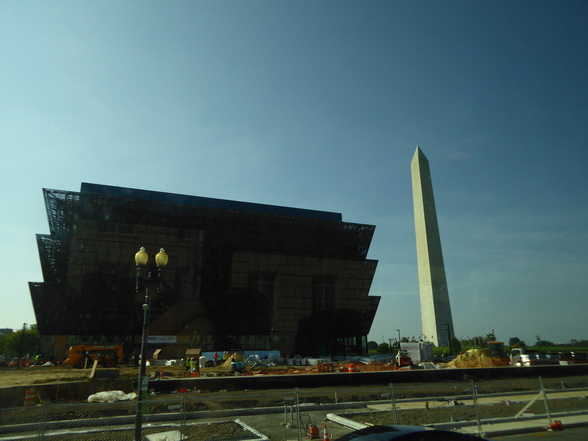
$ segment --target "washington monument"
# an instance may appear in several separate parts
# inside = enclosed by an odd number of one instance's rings
[[[422,323],[422,331],[426,341],[431,341],[438,346],[449,346],[450,340],[455,336],[454,331],[443,259],[430,170],[428,161],[421,149],[417,146],[411,166],[415,227]]]

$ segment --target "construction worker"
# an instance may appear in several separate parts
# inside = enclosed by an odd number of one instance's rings
[[[214,364],[215,366],[218,365],[218,360],[219,356],[217,352],[215,352],[213,356]]]
[[[194,357],[190,357],[190,371],[192,375],[197,369],[197,363]]]

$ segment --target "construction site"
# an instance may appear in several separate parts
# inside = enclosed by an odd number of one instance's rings
[[[516,346],[506,350],[502,341],[489,341],[485,349],[471,349],[457,355],[444,358],[433,355],[433,344],[423,342],[417,343],[402,343],[401,348],[394,354],[329,358],[283,357],[276,351],[264,351],[204,352],[200,349],[188,349],[182,359],[160,359],[160,350],[154,350],[154,358],[146,360],[147,374],[152,380],[201,378],[267,376],[340,373],[364,373],[431,370],[474,369],[491,368],[588,365],[588,355],[585,351],[573,352],[547,353],[528,351]],[[62,381],[82,381],[88,379],[88,370],[93,369],[114,379],[135,380],[137,375],[137,365],[126,362],[122,346],[100,346],[78,345],[71,347],[63,364],[55,365],[49,362],[25,363],[21,369],[0,369],[0,387],[40,384]]]
[[[451,429],[476,434],[499,433],[524,426],[527,431],[580,424],[588,410],[588,364],[561,360],[556,364],[528,366],[513,364],[512,358],[521,352],[512,347],[510,357],[506,357],[501,342],[489,342],[488,348],[468,351],[445,361],[435,360],[430,343],[405,344],[396,354],[335,359],[282,358],[279,353],[205,352],[199,349],[187,350],[184,359],[146,359],[147,395],[138,402],[138,367],[117,362],[123,348],[72,347],[64,365],[57,366],[47,363],[0,370],[0,439],[20,433],[19,439],[77,440],[90,441],[138,439],[133,430],[137,405],[142,407],[141,439],[196,440],[224,439],[253,440],[319,438],[326,432],[332,440],[359,428],[391,423]]]
[[[148,376],[154,380],[159,378],[170,379],[187,379],[204,377],[290,375],[327,373],[376,372],[404,370],[408,368],[395,366],[393,362],[371,361],[367,363],[357,360],[351,360],[335,362],[322,362],[312,365],[301,365],[302,362],[307,363],[306,359],[300,359],[297,365],[287,365],[270,365],[266,363],[247,363],[243,357],[232,357],[217,366],[205,367],[198,367],[197,377],[185,365],[184,361],[151,361],[147,367]],[[18,369],[0,369],[0,388],[53,383],[57,382],[88,381],[92,365],[90,364],[85,368],[78,369],[72,366],[50,366],[34,365]],[[123,365],[115,368],[106,369],[100,366],[99,371],[109,371],[112,378],[118,378],[122,380],[135,381],[137,376],[137,367],[131,367]],[[494,362],[485,358],[480,362],[480,367],[491,367]],[[455,366],[459,361],[453,361],[446,366]]]
[[[197,376],[181,365],[150,363],[147,369],[149,384],[145,410],[143,435],[182,436],[174,439],[207,440],[214,439],[257,440],[306,438],[310,426],[318,427],[321,437],[324,424],[332,440],[360,427],[390,423],[456,428],[465,433],[498,431],[497,421],[501,419],[510,424],[526,424],[536,431],[561,421],[570,426],[576,418],[584,418],[588,408],[588,364],[527,367],[491,367],[459,368],[449,365],[431,369],[399,367],[380,362],[366,363],[356,360],[332,363],[332,368],[323,363],[312,366],[244,366],[242,371],[235,371],[233,363],[246,363],[230,359],[216,366],[199,368]],[[0,440],[20,432],[20,439],[79,440],[130,440],[136,408],[137,367],[98,368],[97,364],[85,369],[59,366],[34,366],[0,370]],[[22,436],[25,429],[31,438]],[[548,395],[549,407],[545,408]]]
[[[453,357],[448,361],[433,358],[432,353],[426,345],[413,344],[393,355],[383,355],[368,357],[353,357],[338,360],[306,358],[263,358],[258,355],[245,355],[240,352],[231,353],[225,360],[220,359],[215,361],[211,353],[204,353],[200,350],[190,350],[185,360],[161,360],[151,359],[146,362],[146,372],[151,381],[172,380],[183,380],[187,381],[219,378],[295,376],[300,375],[317,377],[319,382],[324,382],[327,374],[384,373],[401,373],[405,376],[426,376],[433,377],[442,372],[449,372],[466,369],[476,371],[478,376],[492,368],[502,368],[496,375],[506,375],[502,372],[508,369],[511,375],[527,376],[525,367],[539,368],[580,369],[588,369],[588,365],[582,357],[578,363],[553,356],[550,363],[544,363],[531,366],[522,366],[503,354],[491,356],[487,350],[471,350]],[[97,355],[93,360],[89,355],[84,366],[79,358],[67,359],[65,364],[56,366],[51,363],[25,365],[19,369],[10,368],[0,369],[0,389],[16,386],[39,385],[60,382],[82,382],[92,380],[93,377],[132,382],[137,380],[138,367],[116,362],[111,366],[109,357],[106,368]],[[344,381],[349,381],[350,376],[346,376]],[[438,374],[425,374],[431,372]]]

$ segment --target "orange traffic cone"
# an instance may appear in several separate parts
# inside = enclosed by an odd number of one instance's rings
[[[29,406],[33,406],[37,404],[37,397],[36,390],[33,388],[29,388],[31,389],[27,389],[25,394],[24,405],[25,407]]]
[[[327,431],[327,425],[324,425],[324,432],[323,441],[329,441],[330,439],[330,437]]]

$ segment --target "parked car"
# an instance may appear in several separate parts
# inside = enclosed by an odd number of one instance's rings
[[[392,425],[379,425],[357,430],[333,441],[431,441],[489,441],[489,438],[481,438],[475,435],[465,434],[443,430],[428,429],[420,426]]]

